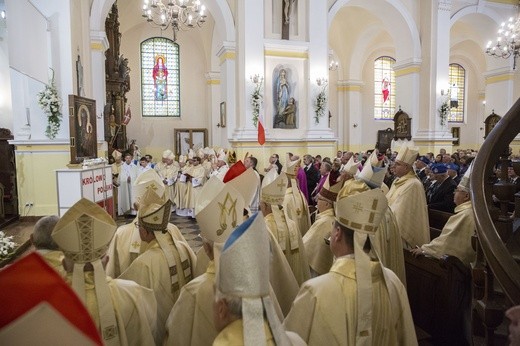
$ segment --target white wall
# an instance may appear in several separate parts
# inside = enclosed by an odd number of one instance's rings
[[[202,42],[199,31],[195,29],[179,33],[177,42],[180,47],[181,118],[145,118],[141,117],[140,62],[140,43],[146,39],[152,37],[160,36],[160,31],[152,27],[144,21],[139,25],[135,26],[122,34],[121,53],[129,59],[131,90],[126,94],[132,111],[132,119],[127,128],[127,139],[136,139],[142,153],[150,153],[155,157],[167,148],[174,149],[174,128],[210,128],[210,109],[208,105],[208,91],[206,77],[210,49],[206,50]],[[165,37],[173,38],[169,31],[164,33]]]
[[[6,20],[0,19],[0,128],[6,128],[13,131],[13,126],[12,107],[11,96],[9,60],[8,43]],[[6,7],[2,4],[0,4],[0,10],[2,10]]]

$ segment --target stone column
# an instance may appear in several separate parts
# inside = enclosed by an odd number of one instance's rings
[[[363,143],[362,136],[363,129],[362,128],[362,96],[361,91],[364,84],[361,80],[342,80],[338,82],[338,98],[341,111],[338,112],[338,125],[339,149],[344,150],[348,149],[354,151],[360,150],[360,144]],[[349,119],[341,115],[345,114],[350,114]]]
[[[220,87],[220,102],[226,102],[226,128],[221,130],[221,137],[222,145],[227,147],[228,145],[227,139],[231,137],[236,125],[237,111],[236,62],[236,57],[235,42],[224,42],[222,46],[217,53],[220,61],[220,75],[219,73]]]
[[[208,125],[209,129],[209,135],[208,142],[212,144],[226,147],[226,144],[223,145],[223,137],[225,140],[225,128],[221,122],[220,113],[220,106],[221,102],[224,102],[221,96],[220,89],[221,85],[220,74],[219,72],[209,72],[205,73],[207,88],[207,94],[209,95],[208,106],[210,113],[210,117]]]
[[[257,130],[253,123],[252,117],[251,96],[254,86],[249,77],[258,73],[263,79],[265,77],[264,56],[264,48],[263,44],[264,38],[264,1],[237,1],[237,23],[238,43],[236,76],[241,76],[236,79],[237,98],[235,120],[235,126],[232,137],[239,140],[243,139],[247,140],[256,139],[257,135]],[[263,112],[262,108],[259,112]]]
[[[450,44],[450,32],[451,24],[450,20],[452,4],[452,0],[439,0],[431,2],[431,11],[429,17],[427,18],[430,22],[431,31],[425,35],[423,41],[432,43],[430,47],[425,48],[427,54],[423,54],[426,58],[425,65],[429,67],[429,94],[425,95],[427,100],[428,115],[420,115],[417,132],[412,133],[414,142],[420,146],[428,147],[432,150],[442,147],[451,152],[452,138],[447,125],[441,125],[440,117],[438,110],[447,97],[447,92],[449,88],[449,66]]]
[[[307,139],[331,138],[334,136],[332,131],[328,125],[329,93],[330,87],[328,83],[329,70],[328,69],[328,7],[326,1],[309,1],[309,13],[312,13],[313,19],[308,22],[309,32],[309,75],[310,79],[308,91],[308,100]],[[316,113],[315,113],[317,97],[320,91],[323,90],[323,80],[327,80],[327,85],[325,88],[325,96],[327,100],[323,114],[319,119],[319,123],[316,123]],[[321,86],[316,80],[322,79]]]

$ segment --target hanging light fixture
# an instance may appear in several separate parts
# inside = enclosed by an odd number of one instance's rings
[[[151,25],[162,28],[160,30],[166,30],[171,27],[173,29],[174,41],[177,39],[177,32],[181,30],[187,30],[196,27],[200,27],[205,23],[207,15],[205,6],[201,4],[201,0],[145,0],[142,9],[142,15]]]
[[[501,24],[498,31],[497,39],[495,44],[491,41],[489,41],[486,47],[486,53],[491,56],[492,56],[506,59],[513,55],[513,69],[516,69],[516,60],[520,54],[520,15],[517,14],[516,18],[510,17],[508,21]],[[518,7],[520,11],[520,3]]]

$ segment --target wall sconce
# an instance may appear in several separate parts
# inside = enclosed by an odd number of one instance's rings
[[[338,69],[339,65],[339,63],[333,59],[331,59],[329,65],[329,69],[330,71],[334,71]]]
[[[328,81],[327,78],[324,77],[320,77],[316,79],[316,83],[318,86],[322,86],[326,85]]]
[[[262,84],[263,78],[260,74],[255,74],[250,76],[250,80],[256,85],[260,84],[261,82]]]

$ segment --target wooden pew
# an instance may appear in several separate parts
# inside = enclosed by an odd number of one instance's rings
[[[429,222],[430,228],[430,239],[433,239],[439,236],[444,226],[449,218],[454,214],[446,212],[433,209],[428,209]]]
[[[471,295],[471,272],[459,259],[453,256],[445,256],[441,259],[422,256],[415,258],[408,250],[404,250],[407,285],[407,291],[415,325],[431,335],[431,342],[436,345],[462,345],[467,344],[464,333],[464,313],[469,314]],[[437,210],[429,209],[430,235],[432,239],[438,237],[447,221],[453,214]]]
[[[408,296],[415,325],[419,327],[431,335],[431,341],[436,345],[463,345],[467,344],[465,337],[464,320],[464,313],[469,314],[471,295],[471,272],[458,258],[451,256],[445,256],[441,259],[422,256],[415,258],[408,250],[404,250]]]

